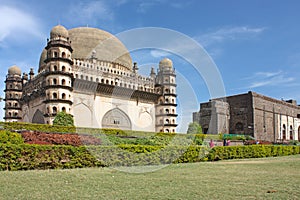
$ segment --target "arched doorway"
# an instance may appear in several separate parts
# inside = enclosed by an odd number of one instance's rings
[[[300,125],[298,128],[298,140],[300,143]]]
[[[286,140],[286,126],[287,125],[283,124],[282,135],[282,139],[285,140]]]
[[[291,124],[290,128],[290,132],[289,130],[290,136],[290,140],[293,140],[293,126]]]
[[[35,113],[32,119],[32,123],[40,124],[44,124],[45,123],[44,120],[44,114],[38,109]]]
[[[106,113],[103,117],[102,120],[102,128],[113,128],[125,130],[131,130],[132,128],[131,120],[125,112],[118,108],[114,108]]]

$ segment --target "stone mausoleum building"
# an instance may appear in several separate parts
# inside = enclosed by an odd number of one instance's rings
[[[193,121],[199,123],[202,127],[204,133],[215,134],[221,133],[240,134],[244,134],[252,136],[259,140],[263,140],[275,142],[294,140],[300,140],[300,107],[295,100],[291,100],[285,101],[272,98],[250,91],[248,93],[230,96],[223,98],[212,99],[208,102],[202,103],[200,105],[200,112],[193,112]]]
[[[95,28],[81,27],[68,30],[59,24],[52,29],[46,46],[41,53],[38,71],[36,74],[31,67],[29,74],[21,72],[20,68],[16,66],[9,67],[5,82],[5,121],[10,122],[14,121],[47,124],[51,124],[58,112],[63,111],[74,116],[75,125],[79,127],[110,128],[116,128],[128,130],[154,131],[161,132],[176,132],[176,119],[177,115],[176,108],[176,74],[171,60],[167,58],[161,59],[156,73],[153,67],[149,76],[143,76],[138,74],[138,65],[132,62],[131,56],[125,46],[113,35],[105,31]]]

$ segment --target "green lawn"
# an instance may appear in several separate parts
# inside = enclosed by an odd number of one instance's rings
[[[300,155],[292,156],[272,158],[241,160],[232,160],[228,161],[184,164],[175,164],[153,172],[145,173],[127,173],[111,168],[93,168],[66,170],[24,171],[8,171],[0,172],[0,200],[9,199],[300,199]]]

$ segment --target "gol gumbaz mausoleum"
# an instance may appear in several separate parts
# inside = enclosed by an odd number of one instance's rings
[[[21,72],[20,68],[16,66],[9,67],[5,82],[5,122],[27,122],[45,124],[52,124],[57,113],[63,111],[74,116],[75,125],[81,127],[108,128],[116,128],[128,130],[135,130],[163,132],[175,132],[177,124],[176,119],[177,115],[176,108],[176,74],[171,60],[167,58],[161,60],[157,71],[152,68],[148,77],[138,74],[138,65],[134,63],[126,47],[113,35],[105,31],[95,28],[81,27],[68,30],[59,24],[52,29],[46,46],[42,51],[37,75],[31,67],[29,74]]]

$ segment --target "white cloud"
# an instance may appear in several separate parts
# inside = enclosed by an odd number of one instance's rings
[[[70,16],[69,20],[72,21],[76,22],[77,25],[79,23],[87,25],[91,24],[93,25],[97,24],[98,20],[106,21],[110,21],[114,19],[114,14],[113,10],[109,4],[104,1],[92,1],[87,3],[85,2],[80,3],[73,5],[69,11],[69,16]]]
[[[152,57],[157,58],[167,57],[171,55],[171,54],[165,51],[157,50],[151,50],[150,53]]]
[[[40,38],[44,38],[44,35],[42,33],[41,28],[38,21],[35,17],[30,14],[16,8],[7,6],[0,6],[0,45],[5,39],[9,38],[13,38],[17,40],[20,39],[22,40],[25,37],[29,35]]]
[[[236,27],[222,28],[212,32],[204,34],[194,37],[197,41],[199,41],[201,45],[206,46],[206,47],[214,44],[219,43],[230,40],[244,39],[248,39],[261,33],[267,29],[265,27],[255,28],[251,28],[247,26],[238,26]]]
[[[176,1],[172,0],[173,1],[167,0],[154,0],[150,1],[142,1],[138,4],[137,11],[137,12],[141,13],[145,13],[155,6],[162,5],[165,7],[171,7],[177,9],[182,9],[191,4],[191,2],[180,1]]]
[[[268,86],[281,86],[287,83],[292,83],[295,79],[294,77],[288,76],[285,72],[281,71],[276,71],[278,72],[258,72],[253,75],[254,76],[247,77],[243,80],[250,80],[250,83],[248,87],[246,88],[252,88],[250,89],[256,88]]]

